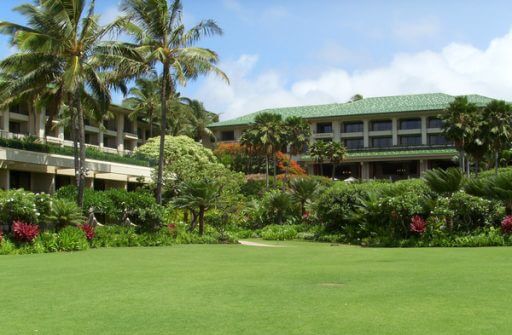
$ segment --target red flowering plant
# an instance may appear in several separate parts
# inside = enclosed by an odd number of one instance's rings
[[[173,236],[176,237],[177,233],[177,225],[173,223],[169,223],[167,226],[168,231],[172,237]]]
[[[414,215],[411,219],[410,227],[410,231],[415,234],[422,235],[426,232],[427,224],[426,222],[422,217],[418,215]]]
[[[501,229],[504,234],[512,234],[512,215],[507,215],[501,222]]]
[[[22,221],[14,221],[12,226],[13,234],[14,237],[17,241],[22,242],[31,242],[38,236],[39,232],[39,227],[36,225],[26,223]]]
[[[84,233],[87,240],[90,241],[95,237],[95,232],[94,227],[88,224],[84,224],[80,226],[80,228]]]
[[[3,238],[3,233],[1,229],[0,230],[0,244],[2,242]]]

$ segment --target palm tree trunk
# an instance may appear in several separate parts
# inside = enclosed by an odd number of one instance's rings
[[[495,172],[496,176],[498,174],[499,164],[499,151],[496,151],[495,154]]]
[[[336,164],[333,163],[332,166],[332,179],[334,182],[335,176]]]
[[[85,184],[85,173],[86,175],[85,166],[86,155],[85,136],[84,113],[81,104],[80,87],[76,94],[76,99],[75,103],[78,119],[79,143],[79,157],[78,186],[77,203],[79,207],[83,207],[83,203]]]
[[[273,176],[274,178],[273,183],[274,189],[277,185],[277,158],[275,154],[273,154]]]
[[[152,138],[153,136],[153,114],[151,111],[151,114],[149,116],[149,138]]]
[[[204,217],[205,209],[203,208],[201,208],[199,214],[199,234],[201,237],[204,233]]]
[[[266,176],[265,174],[266,180],[266,190],[270,189],[269,188],[269,158],[268,154],[265,155],[266,163]]]
[[[161,88],[161,120],[160,139],[159,156],[157,178],[157,202],[162,205],[163,172],[164,164],[164,151],[165,139],[167,123],[167,102],[171,89],[169,74],[169,64],[165,63],[163,65],[162,83]]]
[[[73,143],[73,149],[75,180],[75,185],[78,190],[79,184],[79,168],[80,170],[79,162],[78,141],[78,136],[77,117],[75,112],[73,112],[71,118],[71,129],[70,133]],[[72,104],[69,105],[72,106]]]

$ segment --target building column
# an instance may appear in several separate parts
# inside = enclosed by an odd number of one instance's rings
[[[370,167],[369,162],[361,162],[361,179],[366,180],[370,179]]]
[[[428,160],[423,160],[423,159],[419,161],[420,176],[422,176],[428,169]]]
[[[333,141],[336,142],[341,142],[341,122],[335,121],[332,122],[333,134]]]
[[[364,147],[367,148],[369,147],[369,120],[363,120],[363,137]]]
[[[398,144],[398,122],[397,118],[392,118],[392,144],[393,146],[397,146]]]
[[[64,128],[63,126],[59,126],[58,129],[58,136],[59,140],[61,143],[61,145],[64,145],[64,138],[65,140],[64,132]]]
[[[116,119],[117,125],[116,130],[117,128],[117,135],[116,139],[117,149],[120,154],[124,154],[124,116],[123,114],[119,114]]]
[[[9,190],[10,186],[10,174],[9,170],[5,169],[0,169],[0,189],[5,190]]]
[[[8,108],[3,111],[3,118],[2,116],[3,121],[2,130],[6,132],[10,132],[9,131],[10,113]]]
[[[104,147],[104,133],[102,129],[102,125],[99,126],[98,139],[98,145],[101,151]]]
[[[427,131],[427,118],[426,116],[422,116],[421,119],[421,137],[422,145],[426,145],[428,144]]]
[[[45,135],[46,117],[46,108],[41,106],[41,110],[35,115],[37,115],[36,122],[36,135],[40,138],[45,138],[46,134]]]

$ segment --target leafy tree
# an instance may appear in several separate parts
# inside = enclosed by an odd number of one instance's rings
[[[290,181],[291,193],[292,197],[296,202],[300,204],[301,216],[305,215],[305,206],[307,202],[312,200],[319,194],[320,186],[317,181],[311,178],[297,178]]]
[[[364,99],[362,98],[364,97],[360,94],[356,94],[351,97],[349,102],[354,102],[360,100]]]
[[[193,139],[187,136],[177,136],[175,137],[167,135],[165,140],[164,155],[165,168],[163,173],[164,189],[170,196],[174,195],[182,182],[205,179],[206,178],[216,180],[221,185],[223,185],[223,193],[237,193],[243,181],[243,176],[239,173],[233,172],[220,163],[211,150],[194,141]],[[160,153],[159,138],[155,138],[148,139],[147,143],[137,148],[136,154],[141,155],[150,159],[156,159]]]
[[[504,101],[500,100],[490,101],[484,109],[482,118],[484,123],[482,132],[485,137],[485,140],[494,154],[495,160],[495,173],[498,173],[500,153],[509,148],[512,140],[512,109],[511,105]]]
[[[449,106],[445,113],[441,114],[440,117],[444,122],[443,127],[444,136],[448,139],[453,141],[459,153],[461,170],[464,170],[465,147],[467,142],[468,142],[471,131],[470,125],[475,114],[478,113],[478,107],[473,103],[469,103],[467,96],[460,96],[455,98],[453,102]]]
[[[96,100],[93,104],[105,112],[111,100],[110,89],[115,84],[120,84],[119,79],[123,72],[105,51],[112,50],[107,46],[100,48],[101,41],[114,26],[108,25],[102,28],[99,24],[99,17],[94,14],[95,0],[91,0],[87,7],[85,0],[44,0],[19,6],[15,9],[26,18],[27,26],[4,21],[0,22],[0,33],[12,36],[11,42],[19,51],[0,62],[0,68],[8,74],[10,88],[2,94],[8,93],[18,97],[35,97],[41,94],[51,96],[58,109],[65,103],[72,116],[72,127],[78,135],[79,148],[75,147],[75,171],[78,186],[77,203],[82,206],[86,172],[84,165],[85,159],[84,101],[89,102]]]
[[[327,150],[327,143],[323,141],[319,140],[317,140],[310,146],[308,151],[310,156],[320,165],[320,169],[321,173],[319,174],[323,175],[323,163],[327,158],[328,153]]]
[[[161,71],[160,105],[161,111],[160,122],[161,126],[160,137],[160,151],[157,178],[157,202],[162,203],[162,195],[164,164],[164,149],[167,124],[168,102],[170,97],[176,96],[176,83],[185,85],[189,79],[193,79],[202,74],[215,73],[227,81],[227,76],[215,65],[218,60],[217,54],[212,50],[192,46],[203,37],[222,34],[221,28],[212,20],[205,20],[188,30],[184,26],[182,19],[183,8],[180,0],[122,0],[121,7],[124,15],[118,22],[132,39],[134,43],[120,43],[116,45],[118,55],[131,60],[140,58],[145,66],[140,69],[149,72],[155,72],[158,65]]]
[[[190,230],[193,231],[197,223],[199,223],[199,234],[202,236],[204,232],[204,226],[205,222],[204,219],[205,213],[215,205],[220,193],[221,186],[216,184],[215,182],[209,179],[203,179],[199,180],[189,181],[183,183],[178,196],[172,202],[176,207],[186,209],[192,211],[192,220]]]
[[[327,143],[326,144],[325,153],[328,160],[332,165],[332,180],[336,179],[335,178],[335,171],[337,166],[342,162],[345,157],[346,153],[346,149],[341,143],[332,141]]]

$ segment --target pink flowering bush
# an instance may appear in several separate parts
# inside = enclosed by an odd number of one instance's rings
[[[504,234],[512,234],[512,215],[508,215],[502,220],[501,225],[501,229]]]
[[[22,221],[14,221],[12,226],[14,238],[18,241],[21,242],[31,242],[38,236],[39,232],[39,227],[36,225],[26,223]]]
[[[95,232],[94,227],[88,224],[84,224],[80,226],[81,229],[84,233],[88,241],[91,241],[95,236]]]
[[[411,232],[417,234],[421,235],[425,233],[427,227],[427,223],[426,222],[423,218],[418,215],[416,215],[411,218],[410,229]]]

